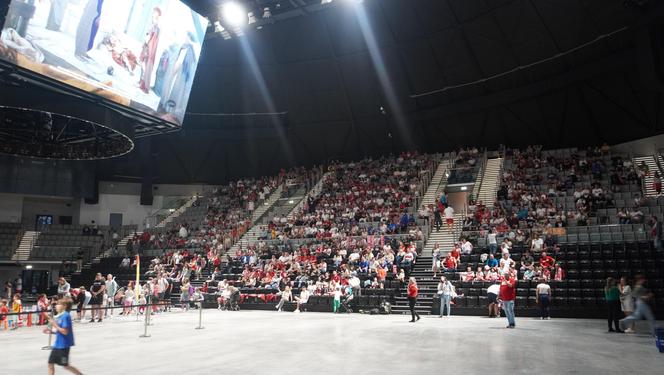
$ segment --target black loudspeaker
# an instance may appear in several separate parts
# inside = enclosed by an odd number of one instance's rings
[[[94,176],[93,181],[92,185],[93,185],[91,189],[84,189],[84,204],[95,205],[99,203],[99,183],[98,174],[96,165],[93,172]]]
[[[149,138],[141,140],[139,153],[140,157],[142,174],[141,183],[141,188],[140,205],[152,206],[153,202],[153,192],[152,185],[153,185],[155,161],[151,151],[151,140]]]
[[[144,176],[141,182],[141,189],[140,204],[143,205],[151,206],[153,203],[152,180],[150,177],[149,179]]]

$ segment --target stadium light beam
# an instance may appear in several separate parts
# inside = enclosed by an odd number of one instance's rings
[[[406,149],[410,150],[414,149],[415,145],[403,111],[396,94],[396,91],[388,72],[374,33],[372,29],[364,6],[359,1],[355,1],[356,6],[352,7],[357,19],[373,65],[383,92],[387,101],[395,122],[396,129]]]
[[[269,113],[276,113],[278,112],[272,96],[268,87],[248,38],[240,38],[239,41],[241,49],[247,60],[249,66],[255,78],[261,97],[267,108]],[[274,116],[270,117],[273,121],[274,129],[285,153],[287,161],[290,165],[294,165],[294,155],[286,134],[280,125],[278,120],[274,120]]]
[[[248,13],[239,3],[233,2],[227,2],[222,5],[222,16],[225,22],[229,25],[238,28],[245,26],[247,23],[247,17]]]

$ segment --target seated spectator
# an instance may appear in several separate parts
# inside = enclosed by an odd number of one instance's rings
[[[522,255],[520,260],[521,264],[520,270],[523,274],[526,270],[533,269],[534,265],[534,259],[532,255],[527,251]]]
[[[293,311],[298,313],[301,312],[301,307],[307,305],[310,294],[306,287],[302,287],[301,290],[300,295],[295,297],[294,298],[296,302],[296,309]]]
[[[514,268],[515,266],[515,262],[512,258],[511,260],[509,253],[504,253],[501,260],[500,259],[499,266],[500,268],[499,273],[502,275],[509,273],[510,269]]]
[[[462,281],[467,282],[471,282],[475,280],[475,274],[472,270],[472,266],[468,266],[466,270],[467,271],[463,273],[462,277]]]
[[[458,264],[456,258],[452,257],[449,253],[444,260],[443,263],[443,270],[446,271],[452,271],[456,270]]]
[[[563,281],[565,278],[565,273],[564,269],[559,265],[561,264],[556,263],[554,270],[554,280],[557,281]]]
[[[478,267],[476,273],[475,271],[474,280],[472,281],[483,282],[481,281],[486,281],[483,269],[483,267],[479,266]]]
[[[542,252],[539,263],[540,263],[540,266],[544,269],[548,269],[553,267],[555,263],[555,259],[547,254],[546,252]]]
[[[491,268],[497,267],[499,264],[498,260],[496,260],[493,254],[490,254],[488,259],[486,260],[485,265]]]
[[[458,245],[455,245],[450,253],[450,257],[451,255],[457,262],[457,264],[460,260],[461,254],[461,252]],[[465,243],[461,246],[462,250],[465,244],[470,244],[470,242],[464,239]],[[470,245],[470,252],[472,252],[472,245]]]
[[[463,239],[462,240],[461,251],[464,255],[468,255],[472,254],[473,248],[472,244],[465,238]]]

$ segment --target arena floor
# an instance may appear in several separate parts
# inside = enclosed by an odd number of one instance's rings
[[[156,316],[149,328],[150,338],[139,338],[144,326],[133,317],[109,319],[103,323],[83,323],[75,325],[76,345],[72,350],[71,362],[85,374],[206,374],[213,373],[236,374],[363,374],[439,374],[453,371],[466,374],[494,373],[553,374],[648,374],[661,372],[664,356],[657,351],[653,339],[645,334],[645,322],[640,323],[638,335],[605,334],[605,320],[554,319],[549,321],[517,317],[517,329],[507,331],[505,318],[460,317],[442,318],[425,316],[416,324],[408,322],[409,316],[334,315],[325,313],[294,313],[262,311],[223,312],[215,310],[203,310],[203,330],[195,330],[199,312],[175,312]],[[3,358],[0,370],[2,374],[30,374],[45,373],[49,352],[40,348],[47,344],[47,336],[38,328],[27,328],[9,332],[0,331]]]

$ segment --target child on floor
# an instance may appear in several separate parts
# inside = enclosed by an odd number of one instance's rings
[[[17,293],[13,297],[12,309],[12,313],[17,314],[23,313],[22,312],[22,308],[21,295]],[[14,315],[12,320],[11,318],[12,325],[11,323],[11,329],[16,329],[21,326],[22,326],[21,316],[19,315]]]
[[[50,355],[48,361],[48,374],[54,374],[56,364],[75,374],[82,374],[78,369],[70,365],[69,360],[70,349],[74,344],[73,323],[69,311],[71,310],[72,302],[69,298],[63,298],[58,301],[56,308],[58,315],[53,318],[48,316],[49,323],[51,332],[55,334],[56,338]]]
[[[10,318],[6,315],[9,313],[8,302],[5,298],[0,301],[0,329],[7,329],[8,327],[8,318]]]
[[[333,312],[336,313],[337,313],[341,303],[341,298],[342,294],[340,286],[335,289],[334,295]]]

